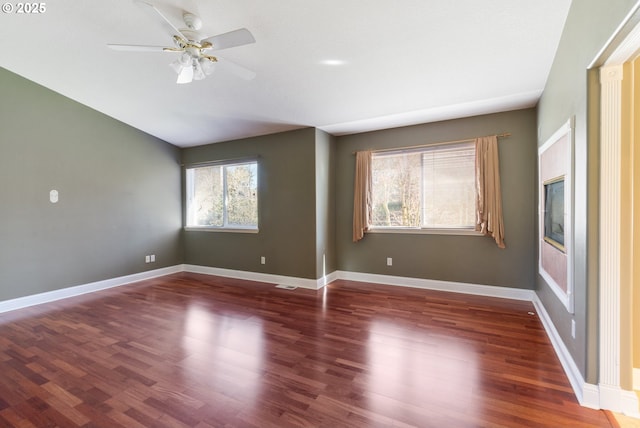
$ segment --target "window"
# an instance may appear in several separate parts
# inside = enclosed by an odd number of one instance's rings
[[[476,212],[475,203],[476,196],[475,175],[475,144],[471,142],[437,145],[416,149],[373,153],[372,159],[372,182],[373,228],[453,229],[475,229]]]
[[[196,228],[257,230],[258,226],[257,170],[258,166],[256,161],[245,161],[247,162],[216,164],[186,169],[186,181],[187,227]]]

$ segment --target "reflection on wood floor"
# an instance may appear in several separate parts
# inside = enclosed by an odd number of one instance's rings
[[[267,284],[187,273],[181,273],[0,315],[0,426],[31,427],[366,427],[430,427],[613,426],[605,413],[579,406],[564,373],[531,303],[525,302],[337,280],[322,290],[282,290]]]

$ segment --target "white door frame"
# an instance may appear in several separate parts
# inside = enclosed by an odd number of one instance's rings
[[[600,79],[600,166],[599,217],[599,352],[598,400],[597,407],[640,417],[638,398],[635,392],[621,389],[621,348],[620,303],[621,289],[620,272],[621,260],[620,247],[621,189],[620,185],[622,122],[622,93],[623,65],[634,57],[640,48],[640,1],[633,9],[599,55],[593,65],[599,69]]]

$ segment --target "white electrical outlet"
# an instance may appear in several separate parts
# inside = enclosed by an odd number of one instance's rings
[[[151,256],[147,255],[145,257],[145,263],[150,263],[151,259],[150,261],[150,257]]]
[[[151,254],[153,255],[150,255],[150,262],[152,262],[152,263],[156,261],[156,257],[155,254]]]
[[[387,257],[387,262],[386,260],[387,266],[392,266],[393,262],[392,258],[391,257]]]
[[[261,256],[260,261],[260,263],[264,265],[265,263],[266,265],[266,258],[265,256]]]
[[[575,321],[573,318],[571,321],[571,332],[572,338],[574,338],[575,340],[576,334],[576,326]]]

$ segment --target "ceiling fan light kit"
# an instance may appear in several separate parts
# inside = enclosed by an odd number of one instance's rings
[[[202,50],[209,49],[212,47],[210,43],[198,44],[195,42],[186,42],[177,37],[173,37],[179,49],[171,48],[165,50],[172,52],[182,52],[179,58],[169,64],[178,75],[177,84],[189,83],[194,80],[201,80],[213,72],[215,68],[214,63],[217,62],[217,58],[213,56],[207,55]]]
[[[155,17],[159,18],[164,28],[171,34],[175,47],[144,46],[136,45],[121,45],[109,44],[108,47],[115,50],[127,51],[180,53],[180,57],[169,64],[178,75],[176,83],[181,84],[203,79],[215,71],[215,64],[218,60],[217,56],[209,55],[208,51],[220,50],[255,43],[255,39],[249,30],[243,28],[211,37],[201,39],[198,32],[202,27],[202,20],[197,16],[188,12],[184,12],[182,17],[186,28],[178,30],[154,5],[141,1],[134,2],[149,10]],[[255,77],[255,73],[236,64],[228,68],[242,78],[249,79]]]

